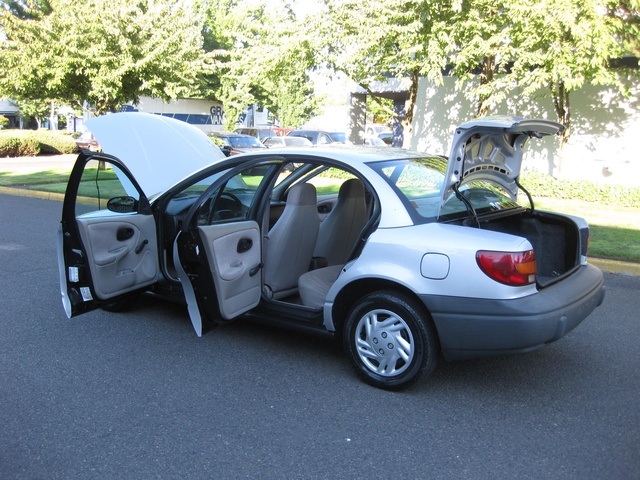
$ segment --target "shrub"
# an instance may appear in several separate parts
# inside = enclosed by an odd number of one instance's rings
[[[59,132],[54,132],[46,130],[35,131],[25,130],[9,130],[0,132],[0,157],[35,156],[41,154],[60,154],[73,153],[77,151],[77,147],[73,139],[69,135]]]
[[[2,115],[0,115],[0,130],[9,126],[10,122],[8,118],[6,116]]]
[[[578,180],[572,181],[564,179],[560,180],[540,172],[532,171],[522,172],[521,183],[533,196],[560,199],[573,199],[619,206],[640,207],[640,188],[618,185],[606,185],[584,180]]]
[[[63,133],[44,130],[36,132],[36,137],[41,145],[41,154],[65,154],[77,152],[77,145],[71,136],[64,133]]]
[[[25,135],[21,132],[16,130],[11,130],[6,132],[0,132],[0,157],[34,156],[40,154],[40,145],[36,138],[30,135]]]

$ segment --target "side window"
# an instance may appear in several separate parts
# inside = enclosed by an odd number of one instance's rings
[[[351,178],[357,178],[349,172],[336,168],[330,168],[323,171],[309,180],[309,182],[315,185],[318,197],[329,195],[337,195],[342,184],[347,180]]]
[[[321,144],[321,145],[331,143],[331,140],[327,135],[323,134],[322,134],[319,136],[318,143]]]
[[[106,211],[111,215],[125,214],[131,211],[136,211],[140,195],[126,176],[114,165],[108,162],[100,160],[90,160],[86,165],[80,181],[75,213],[76,217],[83,215],[104,215]],[[123,209],[121,214],[107,209],[107,204],[111,200]]]
[[[260,166],[248,169],[229,178],[220,188],[213,192],[208,201],[203,204],[198,215],[198,225],[205,225],[233,221],[243,221],[252,218],[258,206],[260,199],[258,193],[264,181],[268,178],[268,174],[274,166]]]

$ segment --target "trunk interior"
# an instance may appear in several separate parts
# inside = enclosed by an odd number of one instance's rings
[[[528,211],[517,215],[491,220],[481,221],[481,228],[515,235],[526,238],[532,245],[536,256],[538,286],[543,287],[554,282],[567,274],[580,263],[580,233],[577,225],[568,218],[546,212]]]

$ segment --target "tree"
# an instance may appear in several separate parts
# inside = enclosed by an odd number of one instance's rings
[[[409,78],[410,83],[404,116],[401,120],[405,128],[405,143],[409,140],[417,95],[419,77],[425,77],[437,84],[442,84],[442,74],[448,62],[448,54],[451,41],[446,27],[452,15],[452,1],[441,2],[393,0],[325,0],[329,15],[316,26],[318,36],[323,42],[319,47],[323,60],[332,68],[343,72],[375,99],[375,83],[388,77]],[[388,113],[397,118],[395,111]]]
[[[607,3],[607,14],[610,19],[618,37],[623,43],[623,47],[626,53],[640,57],[640,0],[614,0]]]
[[[474,0],[463,1],[454,9],[455,13],[448,26],[452,40],[450,61],[452,65],[452,71],[456,76],[460,87],[464,89],[467,98],[476,102],[476,116],[486,116],[495,106],[505,98],[509,90],[503,80],[512,59],[509,50],[510,28],[512,24],[508,14],[508,3],[501,0]],[[472,83],[475,88],[463,88]]]
[[[605,13],[602,2],[595,0],[539,0],[534,3],[509,5],[509,16],[512,20],[510,49],[514,52],[510,78],[513,83],[519,85],[524,96],[533,96],[545,88],[550,94],[558,121],[566,127],[562,135],[561,148],[568,142],[571,134],[571,93],[586,85],[613,85],[623,88],[610,64],[611,60],[621,55],[622,50],[610,18]]]
[[[303,26],[288,3],[280,4],[266,1],[210,0],[205,28],[205,48],[215,59],[213,66],[217,82],[210,83],[210,89],[224,105],[227,127],[231,127],[247,106],[257,103],[265,106],[277,115],[283,125],[289,126],[303,123],[315,112],[317,106],[308,72],[314,66],[314,57]]]
[[[5,67],[0,70],[0,95],[19,100],[66,103],[75,108],[84,108],[97,114],[108,111],[117,111],[122,103],[138,100],[141,95],[148,95],[167,100],[188,95],[197,88],[200,73],[207,70],[207,59],[202,48],[202,25],[203,18],[194,2],[141,0],[134,3],[127,0],[90,0],[82,3],[69,0],[27,0],[14,3],[14,7],[3,11],[0,18],[7,40],[0,45],[0,62]]]
[[[478,114],[485,114],[502,102],[518,88],[518,94],[523,97],[536,98],[546,93],[551,98],[557,120],[566,127],[561,136],[561,151],[570,138],[572,125],[571,108],[571,93],[586,85],[611,85],[624,89],[611,65],[611,60],[622,54],[621,42],[625,28],[614,21],[633,17],[627,9],[610,7],[608,16],[604,2],[596,0],[538,0],[534,2],[507,2],[503,0],[467,0],[462,3],[452,27],[452,36],[457,40],[453,56],[453,69],[462,84],[472,83],[474,70],[480,72],[480,83],[465,90],[479,102]]]

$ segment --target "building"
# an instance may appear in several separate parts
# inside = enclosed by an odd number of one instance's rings
[[[7,128],[21,128],[19,108],[14,102],[8,99],[0,99],[0,115],[4,116],[9,120],[9,124]]]
[[[601,182],[640,186],[640,158],[637,153],[637,140],[640,136],[640,86],[637,75],[632,73],[625,82],[630,94],[626,96],[609,87],[588,85],[571,93],[572,124],[570,140],[560,152],[560,139],[553,137],[543,138],[541,147],[525,151],[524,170],[534,169],[555,175]],[[394,145],[427,152],[448,155],[455,127],[475,117],[476,108],[456,86],[456,78],[445,75],[442,85],[431,84],[426,78],[420,78],[411,134],[405,134],[400,123],[396,121],[394,127]],[[490,113],[557,120],[551,99],[543,92],[534,99],[515,94]],[[377,84],[374,91],[384,97],[393,99],[395,110],[402,116],[409,89],[409,79],[392,79]],[[356,89],[351,94],[350,138],[357,139],[363,137],[366,120],[366,92]]]

